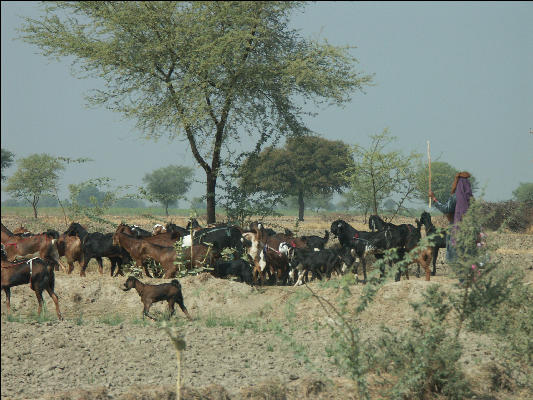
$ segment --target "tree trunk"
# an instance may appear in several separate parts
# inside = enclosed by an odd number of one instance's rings
[[[165,212],[167,217],[169,216],[168,209],[168,203],[165,203]]]
[[[33,210],[34,214],[34,218],[36,219],[38,218],[37,209],[37,205],[36,203],[32,203]]]
[[[216,181],[217,177],[211,172],[207,172],[206,200],[207,224],[211,224],[216,223],[215,202],[215,197]]]
[[[299,215],[298,218],[299,221],[304,221],[304,201],[303,192],[301,189],[298,194]]]

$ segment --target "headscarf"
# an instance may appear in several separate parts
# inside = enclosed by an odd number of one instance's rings
[[[472,191],[470,182],[467,178],[471,175],[467,173],[460,173],[456,175],[453,189],[451,190],[455,190],[456,196],[456,203],[454,217],[454,223],[456,224],[462,220],[463,216],[467,211],[469,207],[470,198],[472,197]],[[468,176],[464,175],[468,174]]]

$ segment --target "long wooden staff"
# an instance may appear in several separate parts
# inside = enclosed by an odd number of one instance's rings
[[[431,193],[431,183],[432,179],[431,174],[431,164],[430,147],[430,143],[431,142],[427,141],[427,150],[428,162],[429,180],[429,190]],[[432,199],[430,195],[429,197],[429,208],[431,208],[432,203]]]

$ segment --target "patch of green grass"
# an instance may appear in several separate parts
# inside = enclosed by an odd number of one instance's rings
[[[24,321],[24,319],[18,314],[9,313],[8,315],[7,313],[7,321],[10,322],[14,322],[23,323]]]
[[[236,320],[228,316],[218,316],[213,313],[210,313],[206,318],[205,323],[207,328],[208,327],[214,327],[218,326],[227,327],[235,327],[236,324]]]
[[[83,325],[84,321],[83,320],[83,313],[80,312],[77,316],[74,321],[78,326]]]
[[[125,318],[124,317],[120,315],[115,313],[116,314],[107,314],[101,317],[99,320],[102,323],[113,326],[118,325],[123,322],[124,322]]]
[[[34,312],[29,315],[29,320],[31,320],[35,321],[39,323],[42,323],[51,321],[52,317],[48,312],[46,305],[43,300],[43,308],[41,314]]]
[[[146,318],[140,318],[136,317],[131,320],[131,323],[134,325],[143,326],[143,327],[151,325],[150,324],[150,320]]]
[[[351,272],[350,272],[340,277],[333,278],[329,280],[319,281],[318,286],[321,288],[333,288],[337,289],[345,287],[347,285],[351,285],[356,284],[356,280],[355,275]]]
[[[274,350],[274,349],[272,345],[268,345],[266,350],[269,352],[273,352]]]

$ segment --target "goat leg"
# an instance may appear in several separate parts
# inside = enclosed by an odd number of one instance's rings
[[[436,274],[436,263],[438,255],[439,249],[436,245],[433,250],[433,255],[432,260],[433,268],[432,275],[435,276]]]
[[[57,315],[59,320],[63,320],[63,318],[59,308],[58,299],[57,295],[53,292],[51,288],[47,288],[47,291],[50,296],[55,304],[56,312]]]
[[[98,270],[101,276],[102,274],[103,276],[103,262],[101,257],[96,257],[96,259],[98,263],[99,267],[98,266]]]
[[[35,292],[38,302],[38,316],[40,316],[42,311],[42,302],[43,304],[42,292],[39,290],[35,290]]]
[[[8,287],[3,289],[6,295],[6,300],[7,312],[9,315],[10,311],[10,288]]]

